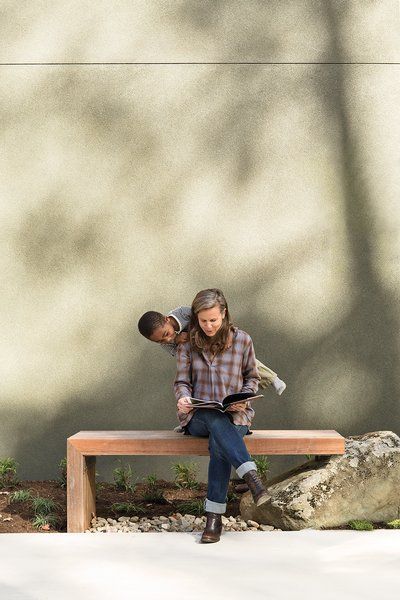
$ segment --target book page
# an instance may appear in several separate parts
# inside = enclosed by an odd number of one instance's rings
[[[221,403],[214,401],[210,401],[202,400],[195,398],[190,397],[191,404],[194,406],[207,406],[205,405],[212,406],[218,406],[222,407],[222,403]]]

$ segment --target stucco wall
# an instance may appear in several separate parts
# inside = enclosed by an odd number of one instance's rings
[[[2,2],[0,46],[1,190],[1,410],[0,455],[18,458],[21,477],[43,478],[55,476],[58,462],[65,454],[65,438],[81,429],[169,429],[175,425],[175,403],[172,391],[175,361],[137,334],[136,321],[146,309],[165,311],[180,304],[190,304],[197,290],[217,286],[225,291],[235,322],[252,335],[258,357],[279,373],[289,386],[281,399],[267,391],[265,403],[258,403],[255,428],[334,428],[346,435],[387,428],[399,433],[400,209],[399,201],[400,83],[399,9],[396,1],[144,1],[116,2],[48,1]],[[139,474],[169,475],[170,458],[132,459]],[[98,470],[107,478],[115,461],[101,460]],[[273,459],[275,471],[295,459]],[[204,477],[207,459],[199,459]]]

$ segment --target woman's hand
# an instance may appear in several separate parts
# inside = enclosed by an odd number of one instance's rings
[[[189,337],[189,336],[187,332],[182,332],[176,336],[175,340],[174,340],[176,344],[184,343],[188,341]]]
[[[183,413],[187,413],[193,410],[193,405],[192,407],[190,397],[183,397],[178,400],[177,405],[178,411]]]
[[[242,403],[237,403],[230,406],[227,409],[228,412],[245,411],[247,407],[247,402],[240,402]]]

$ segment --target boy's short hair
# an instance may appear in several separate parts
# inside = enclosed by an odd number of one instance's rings
[[[155,311],[148,311],[142,315],[138,322],[138,327],[139,331],[142,335],[148,339],[150,339],[150,337],[158,327],[163,326],[165,322],[166,317],[160,313]]]

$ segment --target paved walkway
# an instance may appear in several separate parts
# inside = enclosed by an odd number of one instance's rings
[[[380,530],[369,532],[303,530],[299,532],[257,532],[225,533],[219,543],[208,545],[198,544],[200,533],[102,534],[0,534],[0,600],[114,600],[136,598],[140,600],[181,600],[256,600],[260,599],[277,600],[388,600],[397,597],[400,587],[400,531]]]

